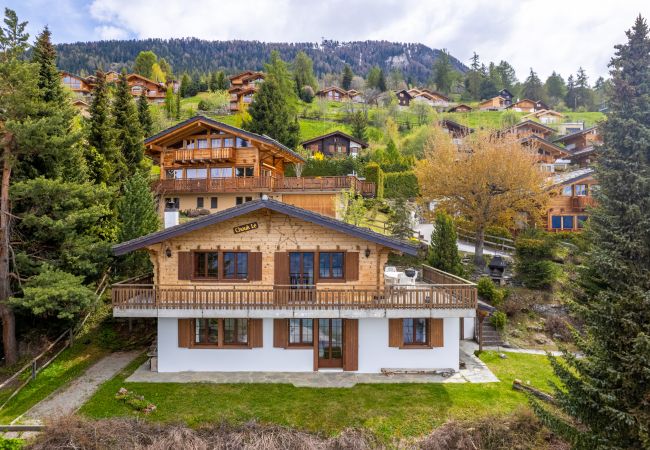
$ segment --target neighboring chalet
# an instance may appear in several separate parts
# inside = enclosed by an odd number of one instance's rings
[[[160,83],[149,79],[138,74],[127,74],[127,80],[132,96],[138,98],[144,89],[148,101],[152,103],[163,103],[165,98],[167,87],[165,83]],[[97,82],[96,76],[92,75],[84,78],[67,72],[60,72],[62,83],[71,89],[76,96],[88,103]],[[119,82],[119,75],[115,72],[107,72],[106,77],[106,83],[115,83]]]
[[[362,93],[356,90],[352,89],[351,89],[347,91],[348,96],[351,101],[355,103],[364,103],[365,101]]]
[[[418,246],[265,197],[114,246],[113,254],[123,255],[136,250],[147,250],[153,265],[153,275],[117,284],[111,287],[114,318],[149,317],[157,319],[156,353],[151,360],[151,369],[159,372],[210,371],[290,372],[341,371],[364,373],[398,373],[403,371],[454,372],[459,370],[460,338],[473,328],[477,305],[476,284],[424,265],[411,278],[407,272],[385,271],[389,253],[417,256]],[[175,224],[176,212],[169,211],[169,225]]]
[[[534,135],[544,139],[550,138],[555,132],[555,130],[541,123],[531,120],[526,120],[499,132],[502,134],[507,134],[511,133],[515,134],[518,138],[522,138]]]
[[[247,108],[252,101],[254,95],[265,78],[265,74],[263,72],[251,71],[246,71],[229,77],[229,79],[231,86],[228,90],[230,97],[230,111],[233,112],[241,111]]]
[[[339,214],[340,196],[344,190],[350,189],[369,197],[374,196],[375,186],[354,176],[314,177],[284,177],[284,170],[287,165],[305,163],[303,157],[269,137],[255,134],[202,116],[195,116],[144,140],[146,152],[160,168],[160,179],[156,184],[156,190],[161,196],[161,201],[189,214],[205,214],[222,210],[259,198],[265,194],[278,200],[334,217]]]
[[[362,140],[356,138],[340,131],[335,131],[330,133],[304,141],[301,144],[304,148],[310,151],[312,155],[317,152],[329,157],[338,156],[350,156],[357,157],[361,150],[367,148],[368,144]]]
[[[598,185],[593,176],[593,168],[581,168],[581,169],[558,174],[553,177],[550,185],[551,196],[547,213],[547,230],[552,232],[567,231],[580,231],[583,227],[589,216],[588,208],[595,205],[593,195],[594,187]]]
[[[576,133],[584,130],[585,126],[584,122],[564,122],[557,125],[557,134],[560,136],[564,136],[570,134]]]
[[[408,94],[411,95],[411,100],[423,102],[433,107],[446,107],[449,105],[450,99],[443,94],[426,88],[414,88],[407,91]]]
[[[447,112],[454,113],[463,113],[470,112],[474,109],[470,106],[465,104],[460,104],[450,108]]]
[[[542,124],[552,124],[560,122],[564,116],[560,113],[553,110],[544,109],[525,115],[521,120],[530,120],[535,119],[539,120]]]
[[[602,145],[602,136],[599,132],[598,128],[595,126],[590,128],[557,138],[554,143],[563,145],[566,150],[570,152],[571,156],[571,161],[575,164],[585,167],[594,162],[600,145]]]
[[[458,145],[460,145],[463,139],[475,130],[466,126],[454,121],[448,119],[444,119],[439,122],[440,126],[448,132],[452,137],[453,142]]]
[[[512,93],[507,89],[503,89],[499,92],[498,96],[502,97],[504,100],[505,106],[510,106],[514,97]]]
[[[483,101],[478,104],[477,109],[485,111],[496,111],[501,110],[508,106],[507,101],[504,97],[500,96],[496,96],[489,99]]]
[[[522,99],[506,107],[518,112],[526,112],[531,113],[543,110],[549,110],[550,108],[543,102],[539,101],[535,101],[528,99]]]
[[[338,102],[350,100],[349,96],[348,91],[341,88],[335,86],[331,86],[320,90],[316,92],[316,96],[321,99],[330,101],[334,101]]]
[[[68,72],[60,72],[61,80],[64,86],[68,87],[77,97],[84,98],[89,98],[91,95],[93,87],[93,84],[89,83],[87,79],[73,74]]]
[[[414,90],[409,91],[405,89],[401,89],[403,90],[395,91],[395,93],[398,103],[398,105],[403,107],[407,107],[410,105],[410,101],[414,98],[413,97],[410,92]]]
[[[536,134],[531,134],[520,139],[521,143],[531,149],[538,154],[538,162],[544,172],[553,173],[557,170],[563,170],[567,165],[571,154],[563,148],[543,138]]]
[[[136,98],[140,97],[141,93],[144,91],[149,102],[159,104],[164,103],[167,89],[166,83],[160,83],[147,78],[138,74],[135,73],[127,75],[127,80],[132,96]]]
[[[90,116],[90,104],[83,100],[84,99],[77,98],[72,101],[72,105],[79,111],[79,113],[82,117],[89,118]]]

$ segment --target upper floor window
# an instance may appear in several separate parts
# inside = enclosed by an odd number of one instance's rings
[[[573,195],[573,190],[571,185],[567,185],[569,186],[564,186],[562,190],[562,196],[569,196],[569,197]]]
[[[237,198],[236,196],[236,205],[240,205],[244,203],[249,202],[253,200],[252,196],[242,197],[238,196]]]
[[[198,148],[201,149],[207,149],[208,147],[208,140],[206,139],[199,139],[197,140]]]
[[[183,177],[183,169],[167,169],[166,172],[166,179],[182,179]]]
[[[203,179],[207,178],[207,168],[189,168],[187,169],[186,170],[186,178],[189,179]]]
[[[342,279],[344,275],[344,252],[319,252],[319,279]]]
[[[244,148],[248,147],[248,141],[244,139],[237,137],[236,140],[236,146],[239,148]]]
[[[233,171],[232,167],[214,167],[210,169],[210,177],[213,178],[228,178],[232,177]]]
[[[406,345],[426,345],[428,342],[428,320],[425,318],[414,318],[410,319],[403,319],[403,343]]]
[[[223,147],[229,148],[234,146],[234,139],[232,138],[224,138],[223,141]]]
[[[236,167],[235,170],[235,176],[238,177],[253,177],[254,175],[254,168],[250,166],[246,167]]]
[[[69,87],[73,89],[80,89],[81,87],[81,82],[79,79],[69,76],[65,75],[63,79],[63,83],[67,85]]]
[[[222,142],[220,138],[212,138],[211,141],[211,148],[220,148],[221,146],[221,142]]]
[[[246,279],[248,276],[248,253],[244,252],[223,252],[223,278],[230,279]]]
[[[576,184],[574,187],[575,192],[575,196],[587,196],[588,192],[588,188],[586,184]]]
[[[140,86],[134,86],[131,88],[131,92],[134,94],[141,94],[143,88]]]
[[[248,278],[248,252],[228,252],[206,251],[195,251],[193,260],[194,264],[193,270],[194,278],[218,280],[231,279],[244,280]]]

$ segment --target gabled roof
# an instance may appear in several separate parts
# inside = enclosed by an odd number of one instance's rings
[[[542,138],[536,135],[528,135],[519,141],[525,144],[532,141],[536,142],[540,146],[549,149],[564,156],[568,156],[572,154],[566,150],[566,149],[557,145],[552,142]]]
[[[522,117],[522,119],[527,120],[528,120],[532,117],[538,118],[547,115],[549,115],[557,117],[564,117],[562,114],[554,110],[544,109],[537,111],[528,114]]]
[[[259,77],[264,78],[264,73],[262,72],[248,70],[228,77],[231,81],[235,79],[241,78],[244,79],[252,77],[261,76]]]
[[[513,94],[507,89],[501,89],[503,90],[499,91],[499,96],[507,96],[511,98],[513,97]]]
[[[132,73],[127,75],[127,81],[133,78],[138,78],[147,82],[157,85],[161,87],[166,87],[163,83],[152,80],[141,75],[136,73]]]
[[[452,120],[444,119],[439,122],[442,127],[452,131],[456,130],[466,135],[471,133],[475,131],[474,129],[461,124]]]
[[[503,97],[499,95],[498,95],[482,101],[478,104],[479,106],[485,104],[489,103],[493,103],[493,101],[499,99],[503,102],[505,102],[506,99]]]
[[[538,122],[530,120],[525,120],[515,125],[505,129],[500,132],[505,133],[514,131],[525,126],[529,126],[534,129],[542,130],[550,134],[555,133],[554,129]]]
[[[566,141],[576,137],[580,135],[589,133],[596,130],[598,126],[594,126],[589,128],[579,131],[563,136],[557,138],[552,142],[558,142],[563,143]]]
[[[301,142],[301,145],[307,145],[314,142],[336,135],[343,137],[351,141],[355,142],[359,144],[364,148],[368,148],[368,143],[362,140],[356,138],[341,131],[337,130],[330,133],[312,138]]]
[[[462,108],[466,108],[470,110],[470,111],[474,109],[470,106],[466,104],[459,104],[457,105],[452,107],[447,110],[447,112],[455,112],[459,109]]]
[[[321,94],[323,94],[330,91],[337,91],[342,94],[344,95],[348,95],[348,91],[336,86],[331,86],[322,89],[316,92],[316,95]]]
[[[399,90],[394,91],[395,95],[399,95],[400,93],[404,93],[410,99],[414,98],[417,94],[412,94],[409,90],[403,89]]]
[[[420,88],[419,90],[422,95],[427,94],[430,98],[437,97],[438,97],[445,100],[445,101],[449,101],[449,97],[437,91],[432,90],[427,88]]]
[[[355,226],[330,217],[325,216],[285,203],[270,199],[261,199],[246,203],[206,216],[138,238],[115,245],[112,249],[115,255],[119,256],[193,231],[256,211],[265,209],[283,214],[299,219],[339,232],[365,240],[414,256],[418,254],[418,247],[406,242],[377,233],[368,229]],[[328,238],[324,235],[323,240]]]
[[[594,174],[594,168],[583,168],[577,170],[566,172],[561,173],[552,177],[551,182],[551,187],[555,187],[572,183],[589,177]]]
[[[282,150],[301,162],[305,162],[304,158],[294,151],[269,136],[256,134],[209,118],[202,115],[198,115],[179,123],[148,138],[144,140],[144,144],[150,144],[158,139],[186,126],[196,122],[203,122],[208,125],[248,137],[248,138],[272,145]]]

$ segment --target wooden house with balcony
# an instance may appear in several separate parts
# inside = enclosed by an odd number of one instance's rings
[[[231,85],[228,91],[230,96],[229,103],[230,112],[236,112],[244,110],[252,103],[254,95],[257,91],[260,84],[264,81],[265,75],[263,72],[251,71],[247,71],[228,77]]]
[[[532,113],[538,111],[551,109],[544,102],[540,101],[536,101],[528,99],[522,99],[510,104],[507,108],[517,112],[523,112]]]
[[[166,83],[160,83],[149,79],[139,74],[132,73],[127,75],[127,83],[128,83],[131,95],[137,99],[142,94],[143,90],[149,102],[159,104],[164,103],[167,89]]]
[[[92,93],[93,88],[93,84],[86,78],[67,72],[60,72],[61,81],[63,85],[70,89],[76,97],[86,99],[90,97]]]
[[[554,110],[543,109],[526,115],[521,120],[539,120],[543,124],[552,124],[560,122],[564,117],[564,115]]]
[[[577,170],[561,173],[554,176],[549,187],[551,194],[547,214],[547,230],[552,232],[569,231],[581,231],[589,216],[589,208],[595,205],[593,194],[598,184],[594,177],[594,172],[592,168],[583,168]]]
[[[472,107],[466,104],[459,104],[455,106],[454,106],[447,110],[447,112],[452,113],[465,113],[470,112],[474,109]]]
[[[316,97],[323,100],[339,102],[346,101],[350,100],[349,92],[341,88],[335,86],[331,86],[320,90],[315,93]]]
[[[496,96],[489,99],[482,101],[477,105],[477,109],[484,111],[496,111],[501,110],[508,106],[507,100],[501,96]]]
[[[501,134],[513,134],[519,138],[525,138],[533,135],[543,139],[547,140],[555,133],[554,129],[533,120],[526,120],[500,131]]]
[[[319,152],[328,157],[333,157],[358,156],[360,152],[368,147],[368,143],[340,131],[335,131],[330,133],[323,135],[301,142],[301,145],[312,154]]]
[[[364,196],[371,197],[375,195],[375,185],[352,176],[318,177],[284,177],[285,165],[305,163],[302,156],[271,138],[253,133],[201,116],[195,116],[157,134],[145,140],[146,153],[160,168],[160,178],[155,184],[156,191],[160,194],[161,206],[170,203],[183,212],[205,214],[222,210],[257,199],[263,195],[337,218],[340,208],[340,197],[344,190],[352,190]]]
[[[586,167],[593,163],[597,158],[599,148],[603,142],[602,136],[599,132],[598,128],[594,126],[590,128],[578,131],[555,139],[554,143],[562,145],[571,155],[571,162],[582,167]]]
[[[395,91],[395,93],[398,103],[399,106],[403,107],[407,107],[410,105],[410,101],[414,98],[413,97],[409,90],[408,92],[405,88],[401,90]]]
[[[421,370],[433,372],[451,372],[459,370],[459,346],[462,330],[473,327],[477,304],[476,286],[468,281],[426,266],[410,271],[398,272],[385,270],[389,253],[416,255],[419,250],[417,246],[304,209],[265,197],[117,245],[113,249],[115,256],[142,249],[148,253],[153,264],[153,275],[112,285],[113,313],[115,317],[151,317],[157,319],[157,346],[151,369],[161,372],[199,371],[257,371],[304,372],[332,370],[366,373]]]

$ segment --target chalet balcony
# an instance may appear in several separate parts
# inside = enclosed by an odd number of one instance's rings
[[[242,192],[287,192],[291,193],[306,192],[327,192],[351,189],[366,197],[373,197],[375,193],[375,183],[364,181],[352,176],[310,177],[275,177],[261,176],[259,177],[240,177],[193,179],[166,179],[157,181],[155,188],[162,193],[219,193]]]
[[[189,164],[200,163],[216,163],[231,162],[235,161],[235,148],[229,147],[223,147],[221,148],[211,148],[189,149],[185,148],[165,151],[163,154],[163,163],[167,166],[177,163],[185,163]]]
[[[595,201],[594,197],[588,196],[575,196],[571,198],[572,202],[572,209],[579,211],[583,211],[590,207],[595,206]]]
[[[115,313],[139,311],[146,316],[148,311],[155,315],[165,310],[241,310],[324,311],[340,310],[353,311],[393,310],[472,309],[477,308],[477,292],[475,284],[425,265],[423,269],[423,281],[412,285],[400,285],[370,286],[358,285],[337,287],[320,285],[306,286],[243,284],[179,285],[159,285],[152,283],[151,277],[119,283],[112,286],[112,302]]]

